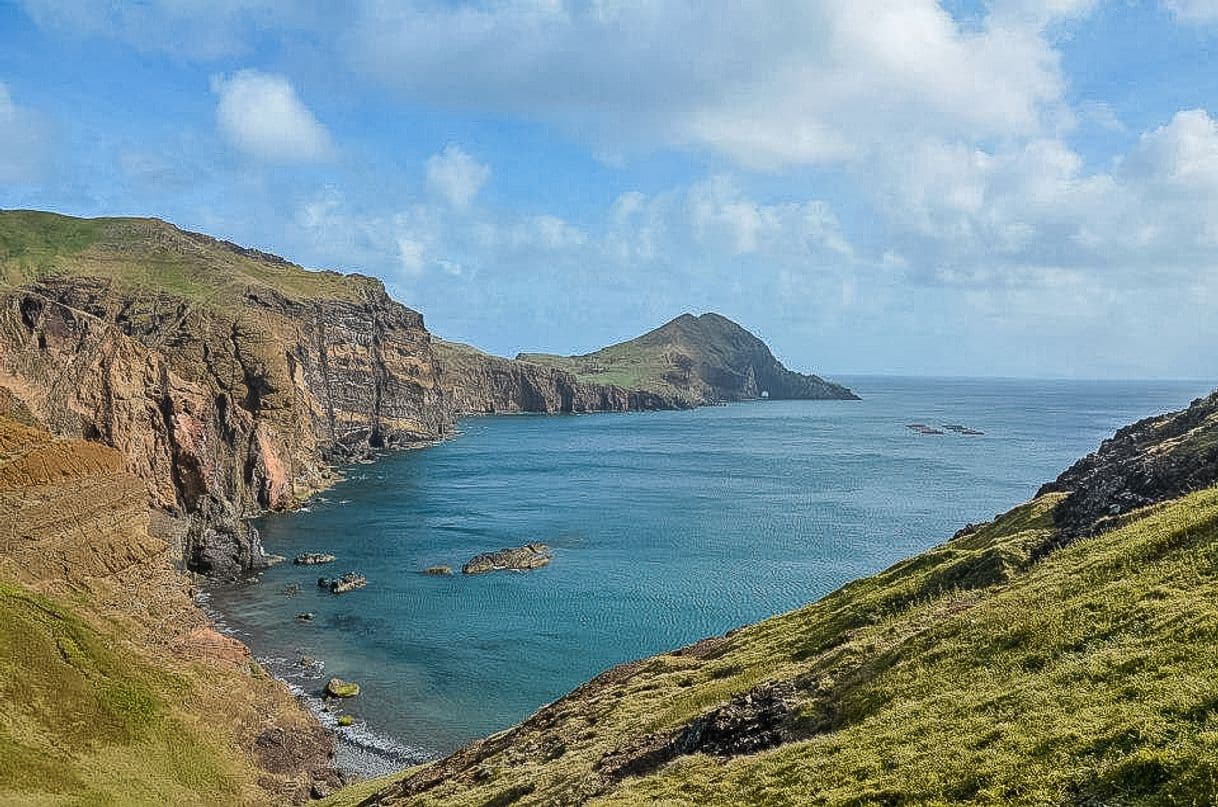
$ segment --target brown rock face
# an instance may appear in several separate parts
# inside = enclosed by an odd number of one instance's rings
[[[489,355],[467,345],[437,341],[434,345],[442,367],[442,383],[457,412],[461,414],[525,413],[577,413],[645,411],[688,408],[690,404],[675,396],[666,396],[643,390],[628,390],[618,386],[583,382],[570,372],[532,362]]]
[[[352,275],[346,279],[348,298],[293,299],[264,286],[250,287],[222,306],[161,291],[145,291],[90,277],[51,278],[14,289],[0,298],[0,385],[12,403],[58,434],[100,441],[121,451],[124,467],[144,481],[153,503],[173,517],[181,556],[194,569],[224,575],[263,561],[256,536],[242,519],[264,509],[285,509],[333,477],[326,464],[356,456],[373,448],[402,446],[437,439],[451,430],[451,409],[438,383],[438,367],[420,315],[392,301],[377,281]]]

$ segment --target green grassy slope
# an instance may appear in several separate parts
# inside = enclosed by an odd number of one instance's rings
[[[802,376],[782,368],[763,342],[735,323],[717,314],[709,313],[697,317],[685,314],[637,338],[609,346],[590,354],[571,356],[537,353],[520,354],[519,359],[565,370],[585,382],[613,385],[628,389],[641,389],[668,397],[685,399],[691,404],[756,397],[760,392],[744,392],[750,368],[755,373],[757,385],[778,397],[853,398],[849,391],[814,376]]]
[[[1019,804],[1030,805],[1218,805],[1218,488],[1205,488],[1127,514],[1110,530],[1044,553],[1060,528],[1053,518],[1068,494],[1052,492],[875,576],[852,583],[814,604],[686,649],[611,670],[518,726],[411,774],[366,803],[448,805],[795,805]]]
[[[36,594],[16,584],[0,583],[0,734],[0,804],[97,805],[247,803],[260,797],[243,789],[249,774],[232,766],[233,753],[205,727],[182,712],[179,704],[192,696],[191,684],[130,654],[112,637],[104,636],[75,614],[72,605]]]
[[[20,285],[69,273],[74,277],[90,277],[137,289],[169,293],[194,301],[221,304],[237,299],[249,289],[271,289],[297,299],[358,299],[363,289],[380,284],[372,279],[324,271],[310,271],[279,258],[179,229],[161,220],[142,218],[108,218],[84,219],[36,211],[0,211],[0,285]]]

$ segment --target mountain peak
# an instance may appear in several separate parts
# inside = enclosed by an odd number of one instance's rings
[[[784,399],[852,399],[858,397],[846,388],[813,375],[805,375],[788,370],[773,355],[763,341],[737,323],[715,311],[696,315],[686,312],[637,338],[584,355],[567,357],[544,354],[522,354],[520,358],[570,371],[580,380],[646,390],[682,399],[692,405],[763,398]]]

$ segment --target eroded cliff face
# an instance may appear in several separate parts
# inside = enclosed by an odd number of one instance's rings
[[[466,345],[436,340],[436,350],[442,369],[442,384],[456,409],[460,414],[519,413],[579,413],[641,411],[688,408],[689,404],[682,399],[642,390],[629,390],[613,385],[581,382],[570,372],[532,362],[493,356]]]
[[[329,737],[282,686],[263,673],[242,644],[217,632],[192,601],[190,578],[174,568],[175,552],[154,527],[159,512],[149,507],[146,484],[124,469],[127,457],[95,442],[54,438],[43,429],[18,423],[5,413],[28,419],[11,397],[0,396],[0,669],[0,702],[0,799],[20,803],[80,803],[267,804],[304,803],[313,788],[338,784]]]
[[[262,563],[261,547],[245,519],[264,509],[285,509],[333,479],[328,465],[383,447],[404,446],[439,439],[452,429],[452,408],[440,386],[438,365],[420,315],[390,300],[379,281],[351,275],[347,297],[293,298],[266,286],[251,287],[218,303],[159,290],[138,288],[98,278],[65,275],[11,289],[0,298],[0,387],[32,417],[56,434],[94,440],[118,449],[125,469],[144,481],[151,501],[171,517],[166,529],[180,557],[196,570],[226,575]]]

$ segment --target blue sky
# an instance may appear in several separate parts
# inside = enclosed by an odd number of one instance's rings
[[[1218,361],[1218,0],[994,0],[990,3],[879,0],[692,2],[623,0],[294,4],[233,0],[154,0],[126,5],[0,0],[0,207],[51,209],[79,215],[149,215],[287,256],[303,265],[377,274],[397,298],[423,312],[433,332],[509,355],[521,350],[583,351],[642,332],[684,311],[720,310],[763,336],[794,367],[830,372],[1097,377],[1215,377]]]

